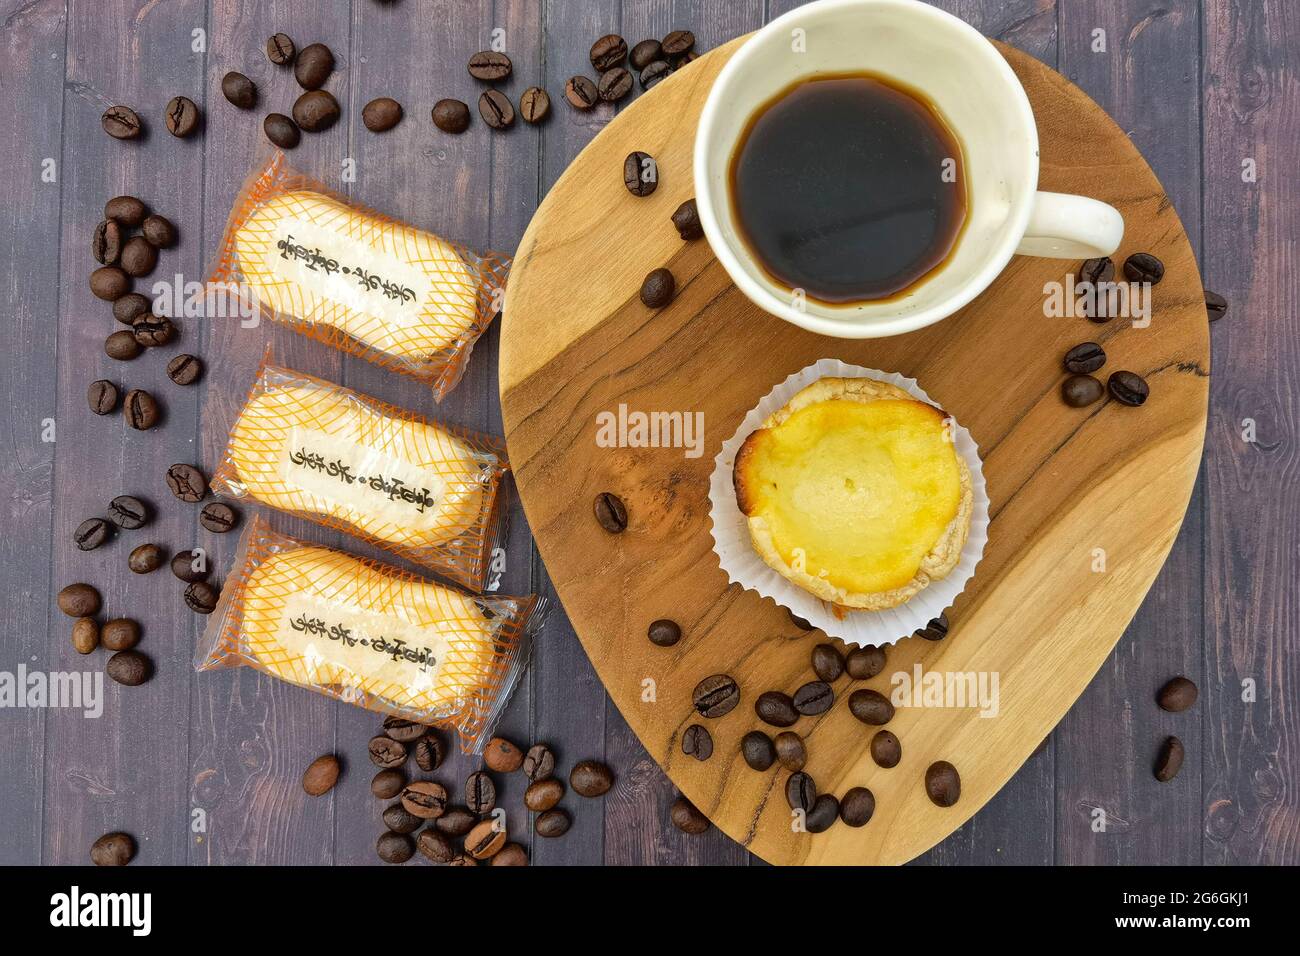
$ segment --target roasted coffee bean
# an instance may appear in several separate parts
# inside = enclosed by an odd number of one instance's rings
[[[459,837],[468,834],[479,821],[476,815],[461,807],[449,807],[442,816],[435,819],[433,826],[439,832],[449,836]]]
[[[463,133],[468,127],[470,120],[470,114],[467,104],[457,99],[444,98],[437,102],[432,111],[432,120],[435,126],[444,132],[454,134]]]
[[[171,320],[165,317],[144,316],[136,320],[132,326],[132,334],[138,344],[145,348],[161,347],[167,344],[175,337],[176,329]]]
[[[1111,282],[1115,275],[1115,267],[1113,261],[1108,257],[1086,259],[1079,268],[1078,276],[1079,282],[1088,283],[1095,288],[1098,284]]]
[[[599,99],[598,89],[595,83],[586,76],[579,75],[570,78],[565,84],[565,98],[574,108],[585,111],[591,109]]]
[[[811,810],[807,812],[805,819],[805,826],[808,833],[821,833],[829,829],[839,817],[840,811],[840,804],[836,797],[830,794],[819,794]]]
[[[109,541],[113,535],[113,526],[108,520],[98,517],[93,517],[81,522],[74,532],[74,541],[78,549],[82,551],[89,551],[97,549]]]
[[[1062,381],[1061,390],[1062,401],[1070,407],[1079,408],[1085,407],[1098,401],[1103,395],[1105,390],[1100,381],[1090,375],[1082,374],[1075,374]]]
[[[524,800],[526,807],[532,812],[543,812],[557,805],[565,792],[564,784],[556,778],[551,778],[544,780],[539,780],[529,785],[525,791]]]
[[[406,783],[405,775],[399,769],[385,769],[377,772],[371,782],[371,791],[374,796],[380,799],[391,799],[397,797],[405,787]]]
[[[653,62],[663,59],[662,46],[658,40],[649,39],[641,41],[632,48],[629,57],[629,64],[638,72],[643,70]]]
[[[187,607],[196,614],[211,614],[215,609],[220,597],[220,593],[214,586],[207,582],[200,581],[189,584],[184,591],[184,600]]]
[[[393,715],[387,715],[382,722],[383,733],[402,743],[407,744],[414,742],[424,735],[427,727],[414,721]]]
[[[477,861],[466,853],[461,852],[448,863],[447,866],[460,867],[475,867],[479,865]]]
[[[515,116],[514,108],[507,96],[497,89],[489,89],[480,95],[478,107],[481,118],[490,128],[499,130],[507,128],[513,124]]]
[[[127,424],[132,428],[138,430],[147,430],[153,428],[158,422],[160,418],[160,410],[156,401],[150,393],[141,389],[133,389],[127,393],[123,405],[123,414]],[[133,337],[131,341],[139,348]]]
[[[567,832],[571,824],[571,819],[566,810],[557,807],[546,811],[538,815],[535,821],[534,828],[537,835],[546,838],[556,838]]]
[[[313,43],[298,53],[294,66],[294,76],[301,87],[311,92],[321,88],[329,78],[335,67],[334,57],[329,47],[321,43]]]
[[[143,317],[151,314],[151,303],[147,297],[139,293],[131,292],[115,300],[112,305],[112,310],[115,321],[131,327],[133,323]]]
[[[1156,257],[1148,253],[1135,253],[1126,259],[1123,267],[1125,275],[1130,281],[1147,283],[1154,285],[1160,282],[1164,274],[1164,264]]]
[[[870,747],[872,757],[877,765],[887,769],[897,766],[901,759],[901,743],[895,734],[887,730],[880,730],[873,736]]]
[[[802,631],[809,632],[816,630],[818,628],[807,620],[795,614],[787,608],[786,612],[792,623]]]
[[[512,73],[512,62],[506,54],[494,51],[482,51],[471,55],[467,67],[471,76],[478,80],[486,82],[497,82],[507,79]]]
[[[114,654],[107,661],[106,672],[111,679],[120,684],[133,687],[145,683],[152,675],[152,662],[137,650],[125,650]]]
[[[1130,371],[1123,370],[1112,373],[1107,382],[1107,387],[1111,397],[1122,404],[1134,407],[1144,405],[1149,395],[1149,387],[1146,381],[1140,376]]]
[[[299,128],[288,116],[278,113],[271,113],[266,116],[263,123],[265,135],[272,144],[282,149],[294,149],[299,143],[301,138]]]
[[[937,761],[928,767],[925,774],[925,789],[932,802],[941,807],[950,807],[957,803],[961,790],[960,777],[955,767],[947,761]]]
[[[230,71],[224,75],[221,86],[223,94],[227,101],[239,109],[248,110],[253,108],[257,101],[257,88],[253,81],[245,75],[236,71]]]
[[[326,793],[334,787],[340,775],[340,762],[334,754],[326,754],[315,759],[305,770],[302,779],[303,791],[312,796],[320,796]]]
[[[204,529],[214,533],[226,533],[235,527],[238,523],[238,513],[230,506],[221,502],[210,502],[203,507],[200,513],[199,522]]]
[[[59,591],[57,597],[57,605],[64,614],[73,618],[92,617],[101,609],[101,598],[99,593],[93,586],[83,583],[77,583],[66,586]]]
[[[403,110],[401,104],[396,100],[390,97],[379,97],[364,105],[362,116],[363,123],[371,132],[382,132],[390,130],[398,124],[403,117]]]
[[[802,738],[798,733],[791,731],[783,731],[775,737],[774,744],[777,761],[787,770],[794,772],[801,771],[806,764],[807,758],[806,747]]]
[[[433,781],[422,780],[409,783],[402,791],[400,798],[402,806],[412,815],[421,819],[433,819],[444,814],[447,804],[447,792],[443,786]]]
[[[1184,676],[1178,676],[1167,682],[1160,690],[1157,699],[1159,707],[1168,712],[1181,712],[1187,710],[1195,704],[1198,696],[1198,689],[1194,682]]]
[[[691,241],[703,237],[703,227],[699,217],[696,199],[692,198],[683,202],[673,213],[671,219],[681,238],[685,241]]]
[[[138,198],[127,195],[121,195],[111,199],[105,204],[104,214],[105,218],[116,220],[121,226],[132,228],[140,226],[148,214],[148,210],[145,204]]]
[[[324,90],[312,89],[300,96],[295,102],[292,109],[293,120],[301,130],[311,133],[323,132],[333,126],[341,114],[339,103],[332,94]]]
[[[500,851],[491,858],[490,865],[495,866],[529,866],[527,851],[519,843],[507,843]]]
[[[581,796],[591,798],[601,796],[611,788],[614,780],[613,772],[603,763],[593,760],[584,760],[577,763],[571,770],[569,778],[570,788]]]
[[[691,50],[670,60],[671,65],[677,70],[685,66],[699,58],[700,54],[697,51]]]
[[[276,65],[284,65],[293,62],[296,51],[294,43],[288,35],[282,32],[275,34],[268,39],[266,45],[267,58]]]
[[[1093,342],[1085,342],[1071,348],[1064,356],[1063,364],[1066,371],[1073,374],[1090,374],[1105,365],[1106,355],[1101,345]]]
[[[688,834],[698,834],[706,832],[710,827],[709,819],[683,795],[678,795],[671,806],[670,811],[670,820],[677,829]]]
[[[680,626],[673,621],[665,619],[660,619],[651,623],[648,629],[648,638],[654,644],[661,647],[672,647],[680,641],[682,634]]]
[[[459,854],[448,837],[434,829],[426,828],[416,836],[416,846],[420,853],[428,859],[435,863],[444,864],[448,863]]]
[[[767,691],[759,696],[755,704],[755,711],[760,720],[771,725],[779,727],[788,727],[796,723],[799,715],[790,696],[780,691]]]
[[[122,244],[122,231],[116,220],[105,219],[98,224],[92,237],[92,254],[96,261],[103,265],[112,265],[116,263],[120,255]]]
[[[846,669],[852,679],[859,680],[868,680],[882,671],[886,663],[886,653],[883,648],[873,645],[857,646],[847,654],[846,661]]]
[[[179,463],[168,467],[166,474],[166,482],[173,495],[180,500],[187,503],[196,503],[204,498],[206,491],[206,479],[203,473],[195,466],[189,464]]]
[[[692,724],[684,731],[681,744],[682,751],[685,755],[694,757],[700,761],[707,761],[713,754],[713,743],[711,735],[706,728],[698,724]]]
[[[135,857],[136,847],[134,840],[128,834],[120,832],[113,832],[100,837],[93,844],[90,853],[91,862],[97,866],[125,866]]]
[[[640,291],[640,299],[645,306],[652,309],[660,309],[666,306],[672,301],[675,291],[675,280],[671,272],[665,268],[659,268],[648,274],[643,281]]]
[[[592,46],[589,53],[590,61],[597,73],[603,73],[625,62],[628,55],[628,47],[626,42],[620,35],[610,34],[599,38]]]
[[[101,416],[109,414],[116,409],[119,396],[118,390],[115,384],[106,380],[97,380],[89,386],[87,397],[89,406],[93,413]]]
[[[488,743],[483,755],[484,762],[490,770],[502,773],[511,773],[519,769],[523,762],[523,752],[513,742],[500,737],[494,737]]]
[[[547,779],[553,775],[555,767],[555,757],[551,749],[545,744],[538,743],[531,746],[525,755],[522,767],[524,774],[529,780],[534,782]]]
[[[658,173],[657,164],[650,154],[639,151],[635,151],[628,154],[624,162],[623,172],[624,186],[634,195],[640,197],[648,196],[658,188]],[[643,287],[643,302],[645,296]],[[671,288],[668,296],[671,298]]]
[[[633,77],[627,69],[620,66],[609,70],[601,74],[597,83],[598,95],[600,99],[609,102],[619,102],[631,93],[633,85]]]
[[[466,835],[464,843],[465,852],[475,859],[480,860],[488,859],[501,850],[507,841],[507,836],[505,830],[498,827],[496,820],[489,819],[480,822]]]
[[[168,363],[166,369],[168,376],[175,384],[185,386],[195,383],[203,374],[203,363],[198,357],[185,353],[174,356]]]
[[[397,833],[406,834],[412,833],[423,824],[423,820],[412,813],[401,801],[388,805],[381,814],[381,818],[385,826],[390,830]]]
[[[834,645],[826,643],[816,645],[813,649],[811,657],[812,669],[821,681],[829,683],[838,679],[845,672],[845,661],[843,656]]]
[[[1222,296],[1209,290],[1204,290],[1204,299],[1209,321],[1213,322],[1222,318],[1227,314],[1229,307],[1228,301]]]
[[[99,267],[91,273],[89,285],[93,295],[105,301],[112,302],[131,291],[131,279],[118,265]]]
[[[90,654],[98,647],[100,638],[100,629],[98,624],[92,617],[81,617],[74,622],[72,630],[72,643],[75,650],[82,655]]]
[[[405,863],[414,855],[414,845],[409,836],[389,830],[379,837],[376,846],[377,855],[383,862],[398,865]]]
[[[696,685],[692,698],[694,709],[704,717],[715,718],[723,716],[733,710],[740,701],[740,690],[735,680],[728,675],[716,674],[705,678]]]
[[[158,568],[162,561],[162,551],[156,544],[146,543],[132,550],[128,558],[128,567],[133,573],[140,574],[150,573]]]
[[[198,128],[200,121],[200,112],[198,107],[190,98],[183,96],[176,96],[171,99],[165,108],[164,116],[166,128],[174,137],[183,138],[192,135]]]
[[[944,613],[938,617],[930,620],[925,628],[919,629],[912,636],[935,642],[942,640],[947,636],[949,629],[949,621]]]
[[[791,809],[801,809],[806,813],[811,812],[817,800],[817,789],[812,777],[805,773],[801,771],[791,774],[786,783],[785,791],[787,800]]]
[[[142,236],[133,236],[125,242],[121,250],[119,264],[123,271],[133,277],[143,277],[152,272],[157,262],[157,250]]]
[[[813,681],[805,684],[798,689],[793,696],[794,709],[800,714],[808,716],[814,716],[822,714],[831,708],[835,699],[834,691],[828,684],[822,681]]]
[[[143,352],[143,348],[137,340],[132,330],[120,330],[110,334],[106,339],[104,345],[105,354],[112,359],[119,361],[129,361],[135,359]],[[128,393],[128,400],[133,392],[138,390]]]
[[[649,64],[646,68],[642,70],[639,77],[643,90],[649,90],[670,75],[673,71],[670,65],[662,59]]]
[[[415,762],[420,769],[426,772],[432,772],[440,766],[444,758],[445,749],[441,739],[435,731],[431,730],[415,741],[412,749]]]
[[[141,228],[143,237],[150,245],[158,249],[169,248],[175,244],[177,237],[175,226],[166,218],[160,215],[155,214],[147,217],[142,224]]]
[[[100,640],[104,647],[112,652],[128,650],[135,646],[140,641],[140,625],[135,621],[128,618],[117,618],[107,621],[103,626],[100,633]]]
[[[150,515],[149,507],[138,498],[128,495],[120,495],[110,501],[108,512],[109,519],[119,527],[128,530],[136,530],[142,527],[148,522]]]
[[[853,692],[849,698],[849,708],[854,717],[865,723],[873,725],[884,725],[894,717],[894,707],[887,697],[874,690],[868,689],[861,689]]]
[[[549,95],[541,87],[530,87],[521,94],[519,102],[519,113],[523,120],[531,124],[541,123],[549,113],[550,107]]]
[[[757,771],[767,771],[776,760],[776,749],[770,737],[761,731],[750,731],[742,738],[741,745],[742,756],[748,766]]]
[[[872,791],[863,787],[854,787],[847,791],[840,803],[839,810],[841,820],[847,825],[855,828],[863,826],[869,822],[874,813],[875,801]]]
[[[695,36],[690,30],[676,30],[669,33],[661,42],[662,53],[668,57],[677,57],[689,52],[695,45]]]
[[[490,813],[496,807],[496,787],[490,775],[484,771],[475,771],[466,778],[464,789],[466,805],[471,812],[482,814]]]
[[[117,105],[109,108],[102,114],[101,121],[102,128],[109,136],[121,140],[135,139],[142,133],[142,125],[138,115],[128,107]]]
[[[1168,782],[1174,779],[1181,769],[1185,756],[1185,747],[1177,736],[1170,736],[1163,743],[1158,754],[1154,770],[1155,777],[1160,783]]]
[[[188,583],[205,580],[210,576],[210,569],[207,563],[206,554],[195,550],[184,550],[175,554],[170,563],[171,570],[178,579]]]
[[[618,496],[608,492],[602,492],[594,498],[593,508],[596,521],[607,532],[613,534],[622,533],[628,526],[628,514],[625,504]]]
[[[407,756],[406,746],[386,735],[378,735],[369,741],[368,748],[371,761],[377,766],[384,769],[393,769],[400,768],[406,762]]]

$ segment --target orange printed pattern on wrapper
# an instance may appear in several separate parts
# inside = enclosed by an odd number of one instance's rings
[[[235,283],[254,299],[262,314],[314,339],[430,384],[438,401],[460,381],[475,342],[496,315],[510,266],[511,258],[497,253],[479,254],[354,203],[290,167],[280,151],[245,184],[233,208],[210,283]]]

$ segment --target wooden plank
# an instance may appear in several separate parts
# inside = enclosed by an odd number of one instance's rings
[[[1207,552],[1204,601],[1208,637],[1199,717],[1204,727],[1204,862],[1294,865],[1300,861],[1300,736],[1295,732],[1300,670],[1295,583],[1300,574],[1294,531],[1300,523],[1295,410],[1300,403],[1300,274],[1296,271],[1300,212],[1294,160],[1300,136],[1300,28],[1293,4],[1283,1],[1208,0],[1205,25],[1204,250],[1206,285],[1229,298],[1232,312],[1214,328],[1217,387],[1212,390],[1211,433],[1207,457]],[[1257,434],[1254,443],[1242,440],[1252,421]]]
[[[0,539],[0,558],[6,593],[24,599],[11,601],[0,669],[14,676],[21,665],[46,672],[65,665],[87,670],[87,664],[73,665],[67,652],[70,621],[54,607],[51,590],[51,492],[56,444],[42,439],[45,423],[57,419],[55,354],[59,297],[59,224],[63,164],[61,126],[66,28],[63,4],[52,0],[36,3],[8,0],[0,5],[0,30],[7,75],[0,83],[0,114],[9,118],[9,133],[0,140],[0,167],[9,171],[11,185],[0,220],[0,287],[7,291],[9,334],[18,347],[5,349],[0,357],[0,406],[11,411],[0,463],[0,500],[6,501],[6,532]],[[30,864],[41,861],[45,709],[8,710],[0,721],[0,752],[8,755],[6,772],[0,775],[0,815],[15,824],[0,829],[0,865]],[[55,427],[73,438],[72,422],[58,417]]]
[[[1190,864],[1200,860],[1201,733],[1196,716],[1163,714],[1153,700],[1166,679],[1181,673],[1201,683],[1203,496],[1198,486],[1171,555],[1131,626],[1094,681],[1054,734],[1057,749],[1056,836],[1059,863],[1130,863],[1155,860],[1169,864]],[[1200,235],[1200,164],[1198,63],[1200,35],[1199,6],[1194,0],[1163,4],[1142,0],[1060,0],[1061,68],[1121,124],[1156,173],[1192,241]],[[1161,741],[1173,732],[1188,746],[1188,759],[1178,780],[1165,786],[1154,780],[1151,768]],[[1155,324],[1168,319],[1167,281],[1154,292]],[[1128,222],[1129,234],[1116,257],[1141,250],[1132,238],[1139,224]],[[1106,53],[1092,52],[1097,30],[1105,30]],[[1100,810],[1109,822],[1104,833],[1096,830]]]

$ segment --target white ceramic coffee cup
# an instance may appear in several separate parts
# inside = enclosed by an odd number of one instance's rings
[[[1110,255],[1123,236],[1123,219],[1114,207],[1087,197],[1038,191],[1038,135],[1028,96],[1008,64],[989,41],[962,20],[917,0],[820,0],[779,17],[746,41],[723,68],[708,97],[699,122],[694,157],[695,192],[703,229],[716,255],[737,286],[760,308],[811,331],[836,337],[865,338],[899,334],[927,326],[958,311],[987,288],[1015,254],[1071,259]],[[875,73],[922,93],[938,110],[961,142],[968,195],[967,222],[950,257],[909,291],[887,301],[831,305],[798,298],[766,276],[738,233],[729,193],[729,164],[747,122],[760,108],[801,79],[853,72]]]

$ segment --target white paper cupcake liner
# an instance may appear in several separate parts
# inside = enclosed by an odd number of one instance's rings
[[[966,461],[971,477],[973,501],[970,529],[958,563],[946,577],[929,585],[903,605],[879,611],[837,609],[788,581],[765,563],[752,544],[746,519],[736,501],[733,480],[734,458],[745,438],[805,387],[824,377],[868,378],[895,385],[921,401],[936,405],[913,378],[847,364],[835,359],[823,359],[787,377],[758,402],[717,455],[710,483],[710,512],[714,550],[730,580],[773,601],[848,644],[885,646],[914,633],[949,608],[974,574],[987,541],[989,503],[977,445],[967,429],[953,421],[954,449]]]

